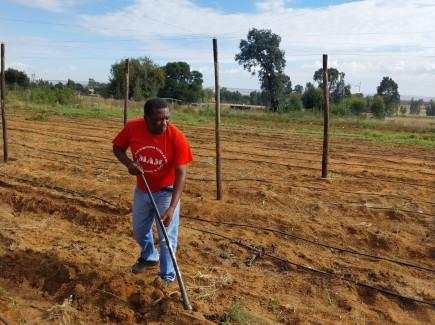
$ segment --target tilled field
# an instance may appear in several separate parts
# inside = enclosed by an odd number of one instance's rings
[[[9,162],[0,166],[0,317],[10,324],[220,324],[228,320],[234,325],[243,315],[256,316],[247,324],[428,324],[435,319],[435,247],[434,243],[435,189],[435,148],[359,141],[332,135],[330,139],[329,174],[326,180],[321,178],[322,132],[306,132],[296,126],[290,131],[262,127],[258,122],[242,127],[221,129],[223,200],[216,200],[215,132],[210,126],[175,123],[184,133],[190,143],[195,161],[188,166],[188,178],[182,200],[179,244],[177,259],[193,311],[184,310],[178,285],[166,288],[156,274],[156,267],[138,275],[130,273],[129,268],[138,257],[139,250],[131,232],[131,204],[135,180],[113,156],[111,140],[122,127],[122,119],[43,114],[18,109],[8,111]]]

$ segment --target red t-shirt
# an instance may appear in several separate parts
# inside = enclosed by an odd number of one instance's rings
[[[175,178],[175,166],[186,164],[194,160],[193,158],[190,147],[185,137],[180,130],[171,124],[168,125],[167,131],[160,135],[152,135],[148,130],[144,118],[138,118],[128,122],[117,136],[113,139],[112,143],[117,146],[126,150],[130,146],[134,161],[140,163],[143,167],[144,171],[144,175],[152,193],[166,186],[173,185]],[[142,191],[146,193],[146,189],[139,174],[137,176],[137,184]]]

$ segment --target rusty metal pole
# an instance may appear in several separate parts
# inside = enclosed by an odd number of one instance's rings
[[[214,38],[213,41],[214,66],[215,78],[215,126],[216,148],[216,173],[217,195],[217,201],[222,199],[221,163],[220,140],[220,97],[219,74],[219,65],[218,58],[217,39]]]
[[[323,146],[322,169],[322,178],[327,178],[328,172],[328,153],[329,147],[328,149],[329,143],[329,98],[328,75],[328,70],[327,65],[328,57],[325,53],[323,56],[323,85],[324,107],[324,131]]]
[[[5,110],[5,47],[4,43],[1,43],[1,101],[2,123],[3,134],[4,154],[4,162],[7,163],[8,161],[8,153],[7,132],[7,128]]]
[[[129,59],[126,59],[125,68],[125,91],[124,110],[124,125],[127,123],[128,117],[127,117],[129,93]]]

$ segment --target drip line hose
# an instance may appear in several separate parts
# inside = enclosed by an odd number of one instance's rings
[[[295,263],[280,257],[269,254],[263,251],[256,247],[251,246],[220,234],[205,230],[198,229],[191,227],[183,226],[183,227],[220,237],[228,240],[233,243],[250,250],[254,250],[262,256],[267,256],[273,259],[279,260],[279,261],[290,264],[295,266],[312,272],[319,273],[329,278],[335,278],[352,283],[356,285],[372,289],[385,294],[412,301],[433,306],[435,306],[435,303],[401,295],[381,288],[377,287],[355,280],[346,277],[323,271],[319,270],[306,266]]]
[[[240,227],[251,228],[277,233],[286,236],[320,246],[331,249],[334,249],[339,251],[353,254],[372,258],[380,260],[384,260],[390,262],[402,265],[419,269],[431,272],[435,272],[435,269],[432,269],[404,262],[382,257],[377,256],[350,250],[337,247],[331,246],[313,241],[305,238],[300,237],[287,233],[277,230],[262,227],[242,224],[223,222],[212,221],[204,219],[196,218],[189,216],[181,216],[183,217],[199,221],[217,224],[224,224],[224,225]]]
[[[0,316],[0,319],[4,324],[9,325],[4,319]]]
[[[435,188],[435,186],[422,184],[391,180],[383,179],[372,177],[361,176],[345,172],[330,170],[328,172],[342,175],[363,179],[375,180],[383,182],[395,183],[404,184],[412,186],[418,186],[422,187]],[[320,168],[302,166],[280,163],[258,160],[253,160],[237,158],[223,158],[224,160],[239,161],[245,161],[259,163],[266,163],[270,165],[272,164],[276,165],[283,166],[290,168],[297,168],[307,170],[311,170],[318,171]]]
[[[14,176],[0,173],[0,176],[12,179],[18,181],[34,185],[56,190],[56,191],[63,192],[87,198],[91,198],[96,199],[108,204],[116,207],[119,208],[119,205],[111,202],[99,197],[89,194],[72,190],[56,186],[49,184],[45,184],[34,181],[24,179]]]
[[[365,192],[355,192],[339,190],[309,186],[299,185],[288,185],[288,184],[284,186],[295,188],[303,188],[315,191],[328,191],[341,193],[348,194],[362,195],[371,196],[382,197],[386,198],[399,199],[410,201],[425,203],[435,205],[435,202],[430,201],[418,200],[414,200],[413,198],[409,198],[392,194],[371,193]],[[279,185],[280,183],[275,182],[262,179],[246,178],[237,178],[235,179],[224,179],[221,181],[226,182],[251,181],[256,182]],[[215,179],[201,179],[189,178],[189,180],[207,182],[215,182]]]

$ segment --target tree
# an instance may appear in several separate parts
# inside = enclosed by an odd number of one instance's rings
[[[415,115],[419,115],[421,110],[421,106],[423,105],[423,99],[415,100],[413,99],[415,98],[411,98],[410,107],[410,114]]]
[[[12,88],[16,88],[18,87],[25,88],[29,87],[30,83],[30,81],[27,75],[23,72],[12,68],[8,68],[5,72],[5,84]]]
[[[194,70],[191,72],[192,78],[191,76],[191,81],[188,88],[188,92],[187,101],[192,102],[198,102],[202,97],[203,90],[202,86],[203,82],[203,74],[198,71]]]
[[[235,55],[235,60],[253,75],[258,74],[262,92],[269,103],[272,110],[276,111],[278,107],[278,94],[290,85],[291,90],[291,85],[290,78],[283,73],[286,63],[285,56],[285,52],[279,48],[281,37],[275,34],[270,30],[258,29],[254,28],[248,31],[247,40],[241,40],[239,45],[240,53]]]
[[[349,105],[351,112],[353,112],[356,114],[354,115],[360,116],[364,111],[367,105],[367,104],[364,98],[358,97],[354,97],[350,99],[350,103]]]
[[[303,107],[302,98],[301,100],[301,95],[295,92],[292,92],[291,94],[287,96],[282,100],[280,104],[280,108],[283,112],[296,111],[301,111]]]
[[[202,92],[202,101],[207,103],[210,102],[214,101],[214,93],[213,89],[209,88],[204,88]]]
[[[302,96],[302,98],[303,106],[308,109],[316,108],[318,109],[322,109],[323,105],[323,91],[320,89],[315,87],[312,83],[308,82],[306,85],[305,90]]]
[[[62,90],[64,88],[64,84],[63,86],[62,81],[61,83],[60,81],[51,88],[56,89]]]
[[[65,86],[68,88],[72,89],[74,91],[76,88],[76,83],[72,80],[68,79],[68,80]]]
[[[226,87],[222,87],[220,90],[220,98],[222,102],[233,103],[241,103],[243,102],[243,98],[242,94],[238,91],[233,92],[228,90]]]
[[[426,115],[429,116],[435,116],[435,101],[432,99],[426,107]]]
[[[407,111],[407,110],[406,106],[402,105],[401,105],[399,110],[401,114],[401,115],[405,115]]]
[[[377,95],[380,95],[383,99],[385,106],[386,115],[390,116],[397,112],[400,102],[400,96],[398,90],[398,85],[394,81],[394,80],[388,77],[383,77],[383,78],[380,84],[377,88]]]
[[[384,119],[386,114],[385,104],[382,96],[381,95],[377,95],[375,96],[374,96],[371,104],[370,109],[375,118],[382,119]]]
[[[150,59],[146,57],[134,59],[130,57],[129,62],[129,84],[128,97],[139,101],[145,99],[157,96],[159,89],[163,87],[165,82],[165,78],[163,69],[157,65]],[[112,65],[109,80],[109,84],[106,90],[107,96],[112,96],[116,99],[121,99],[125,97],[125,61],[120,62]]]
[[[298,85],[295,86],[294,91],[295,92],[298,94],[301,94],[299,95],[303,94],[304,89],[303,86],[298,84]]]
[[[351,90],[350,92],[351,87],[349,84],[345,86],[344,78],[346,73],[340,72],[334,68],[328,68],[328,87],[330,95],[330,102],[337,104],[341,102],[342,98],[351,96]],[[323,89],[323,69],[321,68],[314,72],[313,80],[318,83],[319,88]]]
[[[263,105],[261,94],[260,92],[256,91],[251,91],[249,97],[249,104],[252,105]]]
[[[43,79],[39,79],[39,80],[33,83],[32,82],[32,87],[37,87],[35,88],[43,89],[50,88],[50,83],[47,81],[41,80]]]
[[[164,67],[165,85],[159,92],[159,96],[165,98],[175,98],[183,101],[194,102],[198,101],[202,96],[202,92],[203,74],[197,71],[191,71],[190,66],[185,62],[170,62]]]

